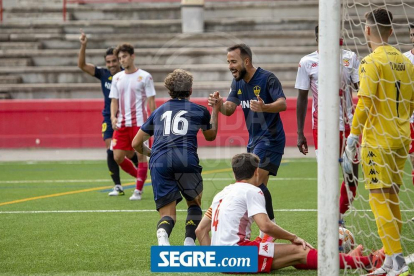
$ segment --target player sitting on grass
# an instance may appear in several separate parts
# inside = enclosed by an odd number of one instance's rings
[[[258,246],[258,273],[271,271],[289,266],[293,266],[298,269],[317,269],[317,250],[304,240],[296,235],[289,232],[271,222],[266,211],[264,194],[258,186],[261,184],[258,177],[258,167],[260,160],[258,156],[250,153],[236,154],[232,160],[232,166],[236,182],[226,187],[214,197],[212,204],[200,223],[196,231],[197,237],[201,245],[230,246]],[[369,269],[380,266],[382,262],[381,256],[377,253],[366,256],[362,256],[362,244],[348,254],[340,253],[340,268],[348,267]],[[280,244],[269,242],[262,243],[260,238],[250,241],[252,222],[256,222],[260,230],[276,239],[288,240],[292,244]],[[208,236],[211,230],[212,236]]]

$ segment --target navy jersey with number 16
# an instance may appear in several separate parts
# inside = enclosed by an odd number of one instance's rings
[[[171,99],[156,109],[141,127],[143,131],[154,137],[154,142],[151,151],[151,159],[155,160],[157,156],[164,154],[171,150],[178,149],[185,149],[187,152],[197,154],[197,134],[199,130],[208,130],[212,128],[210,122],[211,116],[207,108],[184,99]]]

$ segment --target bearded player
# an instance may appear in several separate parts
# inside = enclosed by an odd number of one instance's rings
[[[285,134],[281,118],[279,113],[285,111],[287,107],[286,100],[282,87],[278,79],[274,74],[259,67],[254,67],[251,48],[245,44],[237,44],[227,49],[227,60],[229,69],[234,77],[228,97],[224,103],[218,92],[210,95],[208,102],[210,106],[214,106],[219,103],[221,113],[226,116],[231,116],[235,111],[239,104],[244,112],[246,126],[249,133],[249,139],[247,147],[247,152],[254,153],[260,157],[260,162],[258,171],[259,175],[260,186],[266,199],[266,210],[271,220],[274,221],[274,215],[271,195],[267,187],[270,175],[276,176],[284,153],[285,143]],[[261,236],[266,239],[262,231]]]

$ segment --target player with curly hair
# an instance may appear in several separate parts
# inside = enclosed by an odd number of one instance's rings
[[[201,202],[203,187],[202,168],[199,164],[199,160],[197,152],[197,133],[201,129],[206,141],[214,141],[217,135],[218,117],[218,105],[214,107],[211,116],[207,108],[191,102],[190,97],[192,93],[193,76],[188,72],[177,68],[165,78],[165,86],[169,91],[171,99],[159,107],[142,126],[133,141],[133,146],[136,151],[150,157],[150,170],[156,208],[161,216],[157,226],[158,245],[170,245],[169,237],[176,222],[176,206],[184,197],[188,205],[186,224],[186,229],[184,245],[195,245],[195,231],[202,217]],[[154,143],[151,149],[146,146],[144,142],[154,135]]]

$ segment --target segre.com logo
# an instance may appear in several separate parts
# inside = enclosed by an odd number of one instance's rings
[[[168,246],[151,246],[151,271],[154,272],[258,272],[258,248],[254,246]]]

